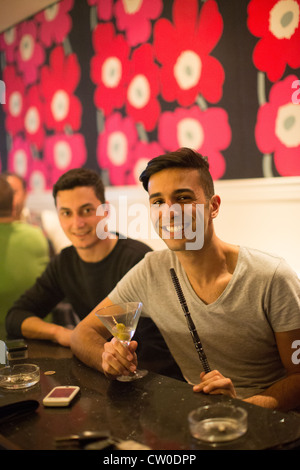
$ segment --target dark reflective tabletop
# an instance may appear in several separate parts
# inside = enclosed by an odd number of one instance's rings
[[[24,400],[37,400],[39,405],[36,411],[0,424],[0,447],[8,449],[43,450],[51,450],[58,449],[54,438],[89,430],[102,431],[106,430],[118,439],[134,441],[144,445],[153,450],[182,450],[191,451],[205,449],[247,450],[262,449],[292,449],[300,447],[300,418],[298,414],[276,412],[222,396],[210,396],[194,393],[191,386],[183,382],[149,372],[143,379],[128,383],[122,383],[110,380],[100,373],[87,367],[75,358],[70,350],[49,342],[28,340],[28,358],[18,362],[24,362],[38,364],[40,368],[40,383],[26,390],[18,391],[7,391],[0,388],[0,406]],[[215,446],[198,441],[192,437],[189,431],[187,417],[190,411],[202,405],[220,401],[234,403],[247,409],[248,413],[248,430],[245,435],[233,441]],[[60,385],[79,385],[80,394],[68,408],[45,408],[42,403],[42,398],[54,387]],[[47,375],[50,370],[55,373]]]

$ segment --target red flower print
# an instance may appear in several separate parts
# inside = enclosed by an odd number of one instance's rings
[[[23,130],[24,124],[24,86],[22,78],[16,74],[14,66],[7,66],[4,70],[3,74],[3,78],[6,85],[6,103],[2,105],[6,113],[6,117],[5,121],[6,125],[6,131],[12,135],[14,135]]]
[[[299,104],[295,104],[291,101],[292,91],[292,83],[299,78],[291,74],[283,80],[273,85],[269,95],[269,102],[263,105],[259,108],[255,132],[256,143],[260,151],[265,154],[274,153],[274,162],[278,173],[282,176],[300,176],[300,108]]]
[[[40,31],[39,35],[41,40],[46,47],[50,47],[54,43],[58,44],[63,42],[65,38],[69,33],[72,27],[72,21],[70,16],[68,13],[72,8],[75,0],[62,0],[62,1],[55,3],[51,5],[35,16],[36,21],[40,24]]]
[[[97,15],[100,20],[102,20],[107,21],[111,19],[113,12],[113,0],[87,0],[87,3],[91,6],[97,6]]]
[[[37,81],[38,77],[39,66],[44,62],[45,55],[44,50],[37,41],[37,27],[33,21],[26,21],[17,26],[18,40],[18,48],[16,54],[18,69],[23,75],[25,85],[31,84]]]
[[[117,112],[107,118],[105,124],[105,128],[103,132],[99,134],[98,138],[97,153],[97,158],[100,168],[109,170],[109,177],[111,185],[124,185],[128,184],[128,175],[131,171],[133,160],[133,149],[137,141],[137,133],[134,121],[129,117],[123,118],[121,114]]]
[[[52,129],[59,132],[63,131],[69,126],[74,132],[79,129],[81,125],[82,108],[80,100],[73,94],[79,82],[80,76],[80,67],[78,63],[77,57],[74,53],[65,56],[63,46],[59,46],[52,51],[50,58],[50,66],[44,66],[41,71],[41,92],[44,102],[45,123],[48,129]]]
[[[130,46],[135,46],[140,43],[146,42],[149,38],[151,34],[151,21],[157,18],[161,14],[163,7],[163,0],[117,0],[115,7],[115,13],[117,26],[120,31],[126,31],[126,37]]]
[[[213,179],[218,179],[223,176],[226,167],[225,160],[221,152],[228,147],[231,141],[231,129],[228,122],[228,116],[225,110],[221,108],[209,108],[202,112],[198,106],[194,106],[189,109],[177,108],[174,113],[170,112],[164,112],[160,118],[158,129],[159,142],[167,151],[172,151],[180,147],[188,147],[192,148],[208,158],[210,169]]]
[[[10,63],[14,61],[15,57],[15,50],[17,46],[18,41],[17,34],[17,28],[15,27],[11,27],[5,31],[1,34],[0,35],[0,50],[6,51],[5,52],[5,58],[7,63]]]
[[[145,169],[148,162],[150,160],[153,158],[163,154],[164,152],[161,146],[156,142],[138,142],[135,147],[133,151],[133,164],[129,175],[127,184],[134,185],[141,184],[139,181],[139,177],[143,170]]]
[[[154,44],[155,56],[162,66],[161,71],[162,94],[164,99],[169,102],[177,100],[180,105],[187,106],[192,105],[200,92],[209,103],[216,103],[221,99],[223,91],[224,71],[218,60],[209,55],[221,37],[223,26],[223,21],[215,1],[209,0],[202,5],[198,20],[198,0],[192,0],[174,0],[173,15],[174,25],[166,19],[157,20],[154,30]]]
[[[120,108],[124,105],[126,93],[126,87],[128,71],[128,64],[129,48],[125,40],[122,35],[115,35],[113,24],[110,23],[106,24],[98,24],[93,33],[93,43],[96,54],[91,61],[91,79],[97,86],[94,96],[95,105],[103,111],[104,115],[108,115],[116,108]]]
[[[71,169],[81,167],[85,164],[87,156],[87,152],[84,138],[82,134],[64,135],[65,134],[59,135],[60,134],[46,138],[44,149],[44,159],[45,163],[49,168],[49,173],[51,177],[52,184],[54,184],[62,174]]]
[[[29,142],[18,136],[13,139],[12,143],[12,147],[8,155],[8,171],[14,172],[21,176],[24,180],[28,182],[29,177],[32,165],[32,155],[30,146]]]
[[[49,174],[49,170],[47,166],[44,161],[35,158],[33,159],[29,177],[28,180],[28,190],[37,193],[41,193],[48,190],[52,189],[53,184],[50,183]]]
[[[44,137],[45,133],[43,123],[43,115],[42,106],[39,93],[37,86],[32,86],[27,92],[25,98],[24,126],[25,133],[27,140],[36,146],[38,150],[41,150],[44,142]]]
[[[126,112],[137,122],[141,122],[147,131],[152,131],[156,125],[160,111],[160,106],[157,97],[159,92],[158,73],[158,68],[153,59],[152,46],[149,44],[145,44],[136,49],[133,53],[130,65],[130,70],[129,83],[127,89]]]
[[[268,79],[273,82],[279,80],[282,76],[287,65],[295,69],[300,67],[300,0],[251,0],[248,6],[248,18],[247,22],[249,30],[254,36],[261,38],[256,45],[253,52],[253,61],[256,68],[261,71],[266,72]]]

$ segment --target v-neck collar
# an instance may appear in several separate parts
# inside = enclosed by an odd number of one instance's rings
[[[234,283],[239,273],[240,269],[241,259],[243,255],[243,249],[240,245],[239,249],[237,262],[231,278],[223,291],[217,299],[213,302],[208,304],[203,301],[196,293],[191,284],[186,273],[178,259],[175,254],[176,260],[177,268],[181,274],[181,276],[184,280],[186,288],[193,299],[195,301],[201,305],[201,307],[207,310],[211,309],[215,309],[219,304],[228,294],[231,289],[232,284]]]

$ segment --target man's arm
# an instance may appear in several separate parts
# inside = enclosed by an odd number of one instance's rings
[[[246,402],[267,408],[283,411],[287,411],[295,409],[300,406],[300,364],[294,364],[292,360],[294,350],[292,348],[293,341],[300,341],[300,329],[285,332],[275,333],[278,349],[282,363],[287,372],[287,376],[266,389],[260,394],[244,399]],[[193,387],[194,392],[201,392],[212,394],[226,394],[236,399],[235,389],[230,379],[223,376],[217,371],[213,371],[207,374],[202,373],[200,376],[201,382]]]
[[[49,340],[58,343],[63,346],[70,347],[70,339],[72,330],[65,328],[62,326],[47,322],[36,316],[26,317],[22,322],[21,327],[22,336],[33,339]]]
[[[282,363],[287,372],[287,376],[283,379],[277,382],[260,394],[244,400],[245,401],[268,408],[284,411],[288,411],[300,407],[300,364],[294,364],[292,359],[294,351],[292,347],[294,341],[300,341],[300,329],[290,331],[286,332],[275,333],[275,336]]]
[[[120,342],[115,339],[109,342],[106,340],[111,336],[106,328],[102,325],[100,320],[96,317],[95,312],[101,308],[113,304],[107,297],[86,317],[80,322],[72,332],[71,337],[71,347],[72,351],[82,362],[91,367],[104,373],[104,374],[113,378],[125,374],[129,374],[136,369],[136,357],[135,352],[137,345],[136,341],[132,341],[128,349],[123,346]]]

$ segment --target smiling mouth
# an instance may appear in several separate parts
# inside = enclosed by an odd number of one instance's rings
[[[168,226],[168,225],[162,227],[162,229],[170,233],[174,233],[182,231],[184,229],[184,225],[180,224],[182,225],[177,225],[173,226],[173,225]]]
[[[186,234],[187,234],[190,228],[191,224],[187,223],[189,224],[164,225],[160,227],[161,234],[162,234],[162,238],[173,238],[181,239],[186,238]],[[167,235],[164,237],[163,235]]]
[[[73,233],[73,236],[79,237],[80,238],[85,236],[89,234],[91,232],[87,232],[83,233]]]

